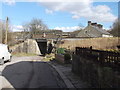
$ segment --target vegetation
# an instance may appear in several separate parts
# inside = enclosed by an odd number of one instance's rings
[[[112,49],[102,49],[105,51],[117,52],[119,52],[120,54],[120,50]]]
[[[118,19],[114,22],[114,23],[112,27],[112,30],[109,32],[116,37],[120,37],[120,18]]]
[[[11,55],[19,57],[26,56],[36,56],[36,54],[30,53],[14,53]]]
[[[41,19],[34,18],[29,22],[24,24],[23,27],[25,33],[25,37],[27,32],[27,36],[29,31],[30,35],[37,33],[41,30],[47,30],[48,29],[47,25],[45,25]]]
[[[58,48],[57,51],[58,54],[64,54],[65,53],[64,48]]]

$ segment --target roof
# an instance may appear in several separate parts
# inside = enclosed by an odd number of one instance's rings
[[[39,34],[48,33],[46,34],[50,33],[51,34],[52,33],[57,34],[61,34],[63,32],[60,30],[39,30],[41,31],[36,31],[37,33],[35,34]]]
[[[102,33],[103,34],[110,34],[110,33],[101,28],[101,29],[97,27],[93,26],[92,27],[94,28],[98,31]]]
[[[108,35],[110,35],[110,33],[101,28],[99,28],[91,25],[89,26],[88,26],[84,29],[79,32],[76,37],[102,37],[103,34]]]

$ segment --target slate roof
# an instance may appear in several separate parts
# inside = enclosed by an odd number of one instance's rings
[[[103,34],[108,35],[110,35],[110,33],[101,28],[99,28],[95,26],[89,25],[91,26],[88,26],[84,29],[79,32],[76,36],[77,37],[102,37]]]
[[[33,34],[33,37],[31,37],[35,39],[42,38],[51,39],[55,39],[59,37],[60,36],[62,36],[62,31],[60,30],[42,30],[37,33]],[[43,37],[43,35],[45,32],[45,37]]]

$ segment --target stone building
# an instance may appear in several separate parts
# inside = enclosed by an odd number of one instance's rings
[[[113,37],[110,33],[103,29],[103,25],[95,23],[93,23],[90,21],[88,21],[88,26],[79,32],[76,36],[77,37],[88,38],[101,37]]]

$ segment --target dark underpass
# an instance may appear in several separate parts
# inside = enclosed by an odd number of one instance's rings
[[[39,49],[42,55],[45,55],[47,52],[47,40],[45,39],[36,39],[36,40],[38,44]]]

